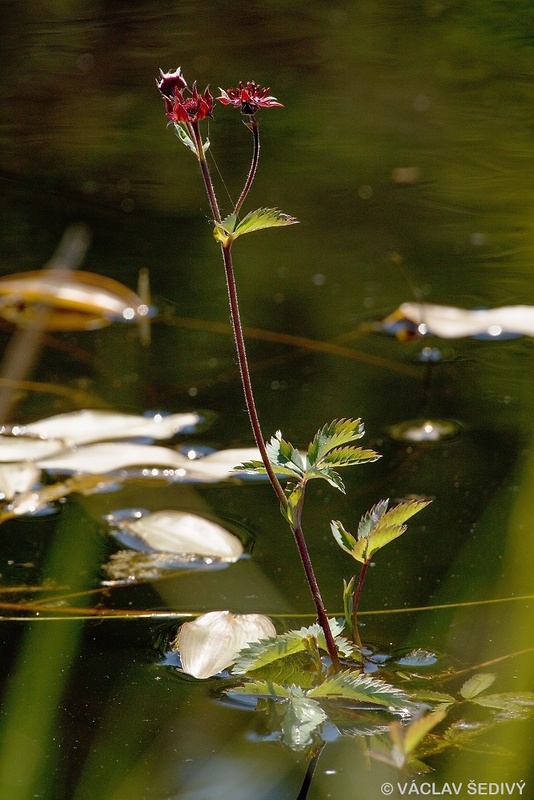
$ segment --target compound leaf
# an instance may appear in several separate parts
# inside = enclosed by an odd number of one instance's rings
[[[360,438],[364,435],[364,427],[360,419],[341,418],[333,421],[323,426],[315,435],[308,449],[308,460],[311,465],[315,465],[325,457],[328,453],[336,448]]]

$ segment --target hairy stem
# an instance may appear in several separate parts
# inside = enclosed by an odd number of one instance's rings
[[[360,650],[363,649],[358,627],[358,609],[367,570],[369,566],[370,562],[367,560],[362,564],[357,585],[354,592],[353,599],[352,628],[352,638],[354,642]]]
[[[270,482],[283,509],[288,510],[288,500],[269,460],[254,399],[239,309],[231,249],[231,241],[220,244],[224,264],[231,318],[241,378],[247,410],[255,441]],[[316,609],[319,623],[323,631],[333,668],[338,671],[340,667],[337,648],[328,621],[327,615],[300,523],[300,508],[297,523],[291,527]],[[220,223],[221,215],[208,166],[203,149],[198,123],[190,123],[190,130],[196,145],[199,164],[214,220]],[[255,175],[259,150],[259,139],[257,135],[257,125],[253,126],[255,150],[250,172],[241,196],[244,200]]]
[[[255,116],[250,116],[250,129],[253,135],[253,153],[251,165],[244,187],[234,209],[235,216],[237,216],[247,196],[255,177],[259,159],[260,148],[259,127]]]

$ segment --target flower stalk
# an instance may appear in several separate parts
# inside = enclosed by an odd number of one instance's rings
[[[172,73],[162,73],[157,85],[165,101],[167,115],[176,127],[181,126],[180,137],[196,154],[214,222],[220,225],[222,218],[205,153],[208,144],[203,144],[199,124],[204,117],[211,115],[213,101],[207,87],[202,95],[198,93],[195,83],[190,93],[179,69]],[[251,380],[239,308],[231,248],[235,238],[230,235],[220,241],[226,281],[231,319],[241,379],[247,410],[255,441],[268,477],[280,503],[284,516],[288,519],[289,502],[270,461],[257,412]],[[248,127],[253,136],[253,153],[250,167],[243,189],[233,210],[233,214],[236,219],[248,195],[256,175],[260,150],[259,129],[255,114],[259,108],[281,107],[280,102],[268,94],[269,90],[250,82],[245,85],[240,83],[237,89],[221,90],[221,96],[217,99],[224,105],[232,105],[249,117]],[[290,525],[316,609],[318,621],[323,631],[333,670],[338,671],[340,667],[338,651],[330,626],[301,525],[303,495],[295,519]]]

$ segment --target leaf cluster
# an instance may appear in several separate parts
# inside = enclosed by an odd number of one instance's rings
[[[388,509],[389,499],[380,501],[367,512],[361,519],[356,534],[352,534],[345,529],[340,521],[331,521],[331,531],[338,544],[356,560],[362,563],[367,563],[378,550],[404,533],[407,528],[405,522],[432,502],[428,500],[408,500]]]
[[[221,243],[225,247],[229,247],[234,240],[242,235],[267,228],[285,226],[298,223],[296,218],[286,214],[275,208],[261,208],[247,214],[240,222],[234,212],[219,222],[215,223],[214,232],[215,239]]]

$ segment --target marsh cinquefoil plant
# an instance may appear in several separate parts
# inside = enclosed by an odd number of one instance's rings
[[[297,220],[275,208],[261,207],[242,216],[241,212],[256,176],[260,152],[260,135],[257,114],[261,109],[279,108],[283,105],[264,88],[253,82],[239,83],[236,88],[221,89],[217,101],[240,112],[252,137],[252,153],[251,164],[240,195],[230,214],[223,216],[216,195],[206,155],[211,142],[202,135],[201,124],[212,115],[214,100],[208,87],[200,94],[195,81],[190,89],[179,67],[170,73],[161,71],[157,86],[164,100],[166,114],[178,138],[196,156],[210,206],[214,227],[214,236],[220,247],[225,272],[231,317],[244,395],[252,430],[262,460],[246,462],[239,469],[266,474],[280,503],[281,511],[293,534],[317,613],[318,625],[265,639],[243,651],[235,666],[236,674],[253,674],[291,653],[307,652],[315,665],[317,686],[304,695],[302,687],[297,689],[294,701],[309,706],[312,696],[341,694],[352,699],[373,699],[374,704],[392,706],[405,704],[406,696],[393,687],[358,674],[362,661],[360,637],[358,631],[358,606],[367,567],[377,550],[404,532],[406,520],[426,506],[428,501],[408,501],[388,510],[388,500],[381,501],[363,517],[355,535],[348,533],[340,522],[332,522],[332,532],[337,543],[362,565],[358,581],[354,578],[344,587],[345,625],[328,618],[304,536],[302,518],[306,486],[311,479],[324,480],[340,492],[345,491],[339,469],[378,460],[380,454],[355,444],[365,433],[360,419],[339,419],[325,425],[315,434],[304,455],[278,432],[267,443],[263,436],[253,394],[239,309],[233,262],[233,244],[240,236],[268,228],[296,224]],[[235,641],[235,628],[244,625],[238,618],[225,618],[229,639]],[[321,651],[329,653],[329,668],[324,672]],[[342,670],[341,659],[350,659],[352,670]],[[280,696],[286,697],[288,690],[282,687],[277,690]],[[341,636],[345,626],[348,638]],[[256,691],[262,691],[261,683],[256,686]]]

